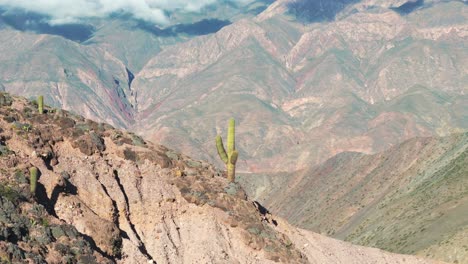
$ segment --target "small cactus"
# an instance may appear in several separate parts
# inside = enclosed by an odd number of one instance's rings
[[[227,177],[230,182],[235,182],[235,167],[238,157],[238,153],[235,149],[235,121],[232,117],[229,122],[228,130],[227,143],[227,153],[223,145],[222,137],[218,135],[216,138],[216,144],[218,153],[222,161],[226,164],[227,170]]]
[[[183,177],[184,176],[184,172],[182,170],[178,169],[177,168],[174,172],[175,176],[178,177]]]
[[[44,110],[43,109],[43,96],[41,95],[39,96],[38,97],[38,110],[39,114],[43,114]]]
[[[36,167],[32,167],[29,169],[30,173],[30,190],[33,195],[35,195],[37,186],[38,176],[38,169]]]

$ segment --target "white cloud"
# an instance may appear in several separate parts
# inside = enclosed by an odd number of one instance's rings
[[[116,12],[123,12],[131,14],[136,18],[162,25],[167,24],[169,21],[164,11],[171,11],[178,10],[186,12],[198,12],[204,6],[218,2],[223,2],[223,0],[0,0],[0,6],[12,8],[18,8],[43,14],[51,17],[50,24],[61,24],[75,22],[88,18],[105,17]],[[246,3],[252,0],[233,0],[237,2]]]

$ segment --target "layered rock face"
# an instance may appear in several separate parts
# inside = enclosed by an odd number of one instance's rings
[[[247,199],[243,190],[236,184],[230,184],[212,165],[194,160],[161,146],[145,142],[133,134],[117,130],[107,125],[90,121],[61,110],[46,107],[43,116],[37,113],[34,105],[24,99],[11,97],[3,92],[0,96],[1,153],[0,160],[2,167],[0,174],[2,197],[2,216],[6,213],[7,217],[0,217],[1,234],[7,234],[0,243],[0,254],[3,260],[17,262],[35,259],[39,261],[83,263],[270,263],[436,263],[429,260],[408,256],[391,254],[379,250],[354,246],[292,227],[284,221],[273,216]],[[40,171],[37,189],[34,194],[29,192],[28,169],[34,166]]]

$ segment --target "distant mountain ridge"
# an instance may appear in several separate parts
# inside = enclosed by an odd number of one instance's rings
[[[440,3],[402,17],[392,10],[368,9],[363,2],[355,5],[362,10],[328,23],[297,24],[287,15],[275,11],[282,2],[277,2],[254,20],[240,21],[223,29],[218,33],[168,48],[153,58],[137,76],[134,84],[142,98],[153,98],[140,101],[139,122],[135,129],[148,137],[175,145],[194,156],[201,155],[191,149],[193,145],[207,150],[212,147],[212,137],[228,116],[233,115],[239,120],[241,159],[244,163],[244,169],[252,171],[270,170],[274,171],[299,169],[310,164],[316,164],[342,151],[376,152],[415,136],[444,135],[467,130],[467,124],[466,69],[467,55],[463,45],[466,40],[466,6],[458,2]],[[205,159],[216,160],[208,155]]]
[[[7,91],[28,96],[44,94],[47,102],[122,128],[130,129],[150,139],[173,147],[195,157],[217,162],[212,140],[230,116],[234,116],[239,124],[240,168],[245,171],[280,171],[295,170],[317,164],[342,151],[377,152],[416,136],[446,135],[468,130],[467,90],[467,52],[465,47],[468,29],[467,4],[459,1],[425,1],[423,7],[401,15],[393,9],[403,6],[406,1],[332,1],[323,6],[325,21],[299,21],[292,7],[309,12],[322,2],[311,2],[282,0],[274,2],[260,14],[252,10],[263,10],[269,1],[255,1],[242,11],[219,5],[211,17],[222,21],[223,17],[232,17],[233,23],[223,27],[216,33],[197,37],[183,34],[159,35],[139,26],[137,22],[120,18],[95,22],[97,30],[90,39],[81,44],[55,36],[21,32],[4,25],[1,32],[0,81]],[[189,16],[177,18],[190,24],[201,19]]]

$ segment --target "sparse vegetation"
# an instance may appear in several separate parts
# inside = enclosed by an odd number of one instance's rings
[[[232,117],[229,121],[227,140],[227,153],[223,145],[222,137],[218,135],[216,138],[216,143],[218,154],[222,161],[226,164],[227,170],[227,177],[229,181],[234,182],[235,180],[235,167],[238,157],[238,153],[235,149],[235,121]]]
[[[39,114],[43,114],[44,110],[43,109],[44,104],[43,106],[43,96],[41,95],[39,96],[38,97],[38,110]]]
[[[32,195],[35,195],[37,186],[38,176],[38,169],[35,167],[31,167],[30,170],[30,190]]]

